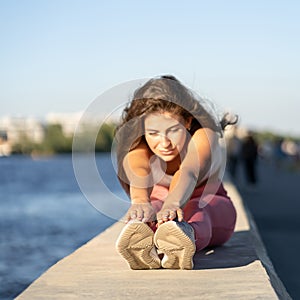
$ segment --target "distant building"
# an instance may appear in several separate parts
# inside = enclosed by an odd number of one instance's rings
[[[82,112],[76,112],[74,113],[50,113],[46,115],[46,124],[51,125],[57,124],[61,125],[62,129],[64,135],[68,137],[73,136],[76,129],[79,124],[81,125],[81,130],[84,125],[93,127],[101,125],[103,121],[107,122],[116,123],[118,122],[120,117],[114,115],[106,116],[104,113],[103,115],[85,114]]]
[[[3,156],[9,156],[11,152],[11,145],[8,141],[7,136],[7,132],[3,130],[0,130],[0,157]]]
[[[11,151],[11,146],[21,141],[25,138],[34,143],[39,143],[43,141],[44,135],[44,128],[41,122],[34,118],[30,117],[29,118],[23,117],[4,117],[0,119],[0,133],[1,131],[0,140],[0,152],[4,155],[9,155]]]
[[[75,113],[50,113],[46,115],[46,123],[50,125],[58,124],[62,126],[62,130],[64,135],[68,137],[69,137],[73,135],[76,129],[76,127],[80,120],[83,114],[82,112],[77,112]]]

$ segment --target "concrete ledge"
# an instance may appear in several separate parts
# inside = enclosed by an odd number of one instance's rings
[[[226,182],[225,186],[235,205],[238,215],[237,223],[234,235],[228,243],[221,247],[206,249],[195,255],[194,260],[195,266],[194,270],[145,270],[133,271],[129,269],[126,262],[117,254],[114,244],[124,224],[119,221],[70,255],[66,257],[53,266],[26,289],[16,299],[81,299],[85,298],[92,299],[156,299],[245,299],[291,299],[281,281],[277,276],[264,248],[252,217],[245,208],[238,193],[233,185]]]

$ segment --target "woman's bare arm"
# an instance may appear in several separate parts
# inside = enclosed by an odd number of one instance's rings
[[[132,205],[127,213],[126,217],[126,221],[133,219],[137,219],[146,222],[152,220],[155,214],[155,213],[150,202],[150,196],[152,189],[152,181],[151,170],[149,162],[151,154],[146,144],[141,142],[137,147],[128,153],[124,159],[123,164],[124,169],[128,179],[129,179],[130,191],[130,196]]]
[[[169,193],[164,203],[162,210],[158,213],[157,218],[159,223],[162,223],[166,221],[175,219],[177,215],[179,222],[183,219],[182,207],[186,204],[198,183],[206,179],[206,176],[210,170],[212,157],[212,151],[218,142],[218,135],[210,129],[205,129],[201,128],[196,131],[189,143],[187,153],[179,169],[175,174],[172,180]]]

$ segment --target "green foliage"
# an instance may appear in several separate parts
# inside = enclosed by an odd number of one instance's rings
[[[30,140],[24,133],[22,133],[19,138],[19,141],[16,143],[12,145],[12,153],[15,154],[31,154],[34,149],[36,145],[32,142]]]
[[[107,152],[111,151],[111,147],[113,140],[114,136],[114,132],[116,125],[112,123],[104,123],[99,129],[98,127],[85,125],[80,128],[80,132],[77,133],[76,140],[76,146],[72,151],[81,152],[94,152],[92,151],[101,152]]]
[[[255,138],[258,143],[260,144],[266,141],[274,142],[278,137],[278,135],[273,133],[274,132],[266,131],[262,131],[260,132],[255,132],[254,135]]]
[[[269,131],[259,131],[254,133],[254,136],[257,142],[260,144],[266,141],[273,142],[277,141],[281,139],[294,141],[295,142],[299,142],[300,138],[299,137],[291,136],[284,135],[276,133]]]
[[[53,124],[55,125],[50,125],[46,128],[45,133],[45,137],[41,147],[43,150],[43,148],[51,152],[56,153],[64,153],[71,152],[72,148],[72,137],[66,137],[63,133],[61,125],[57,124]]]
[[[97,135],[95,147],[95,151],[98,152],[107,152],[111,151],[111,147],[113,140],[115,126],[112,124],[107,124],[107,123],[102,125]]]

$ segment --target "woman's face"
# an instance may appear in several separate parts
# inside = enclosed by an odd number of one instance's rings
[[[153,153],[159,157],[163,160],[167,162],[171,161],[176,158],[183,148],[185,144],[187,135],[187,129],[190,124],[184,120],[181,116],[174,115],[167,112],[161,113],[154,113],[147,115],[144,122],[145,130],[145,137],[148,145]]]

